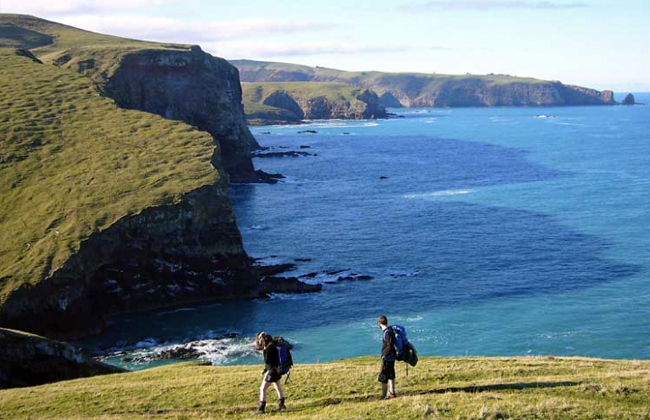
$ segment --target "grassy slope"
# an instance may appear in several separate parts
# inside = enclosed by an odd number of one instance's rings
[[[379,384],[376,380],[378,365],[377,358],[365,358],[322,364],[296,366],[292,375],[293,383],[286,387],[290,411],[281,415],[268,415],[274,418],[301,419],[408,419],[560,419],[565,420],[594,419],[641,420],[650,418],[650,361],[613,361],[577,358],[526,358],[426,358],[405,377],[402,365],[398,366],[398,398],[391,401],[378,401]],[[255,408],[261,370],[260,366],[214,367],[191,363],[174,365],[142,371],[69,381],[37,387],[0,391],[0,411],[8,419],[212,419],[249,418]]]
[[[25,48],[35,48],[32,52],[42,58],[69,48],[77,48],[91,46],[95,47],[108,46],[121,46],[139,48],[154,48],[187,49],[190,45],[174,44],[167,44],[136,40],[91,32],[62,24],[27,15],[7,14],[0,14],[0,47],[4,47],[9,45],[2,45],[3,40],[16,38],[7,34],[19,28],[53,37],[53,42],[49,43],[43,41],[39,46],[21,46]]]
[[[357,97],[362,93],[363,89],[341,83],[321,82],[265,82],[261,83],[242,83],[244,109],[248,117],[254,119],[263,114],[268,118],[273,116],[279,119],[296,119],[293,114],[283,109],[263,104],[263,101],[272,94],[279,91],[286,92],[292,96],[309,98],[324,97],[333,102],[344,102],[353,104],[358,101]]]
[[[45,63],[52,63],[68,52],[73,58],[65,64],[71,66],[81,61],[92,59],[95,65],[94,69],[86,74],[99,82],[103,81],[117,69],[121,60],[124,55],[138,51],[154,49],[181,50],[188,50],[191,45],[149,42],[96,33],[49,21],[31,16],[11,14],[0,14],[0,47],[27,48]]]
[[[83,240],[93,233],[105,229],[123,217],[137,213],[148,207],[173,203],[184,193],[215,181],[218,175],[209,163],[215,145],[209,134],[200,132],[185,124],[142,112],[118,109],[111,100],[101,97],[90,80],[74,72],[47,65],[39,64],[28,58],[19,56],[12,49],[0,49],[0,179],[0,304],[8,293],[23,283],[34,282],[51,274],[76,252]]]

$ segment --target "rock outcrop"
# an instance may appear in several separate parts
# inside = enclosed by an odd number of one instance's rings
[[[286,82],[297,81],[341,83],[374,90],[379,96],[382,107],[470,107],[513,106],[560,106],[583,105],[611,105],[616,104],[611,91],[599,91],[587,88],[531,78],[516,77],[505,75],[454,75],[407,73],[361,72],[350,72],[280,63],[258,62],[247,60],[231,61],[239,69],[242,82],[259,83],[270,81],[281,81]]]
[[[125,372],[125,370],[92,360],[70,345],[38,336],[8,329],[0,328],[0,389],[4,388],[32,386],[58,381],[98,375]]]
[[[623,101],[620,103],[623,105],[635,105],[636,103],[634,95],[632,93],[628,93],[630,94],[627,94]]]
[[[297,123],[304,119],[366,119],[385,118],[387,114],[376,93],[368,89],[362,89],[343,84],[331,83],[294,83],[279,83],[243,84],[243,94],[245,111],[249,120],[253,124],[270,124]]]

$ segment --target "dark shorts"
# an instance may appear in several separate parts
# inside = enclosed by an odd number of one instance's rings
[[[270,369],[266,374],[264,378],[264,381],[269,383],[273,383],[277,382],[281,379],[282,375],[279,371],[278,369]]]
[[[388,380],[395,379],[395,361],[388,361],[382,360],[382,364],[380,373],[378,379],[379,382],[387,384]]]

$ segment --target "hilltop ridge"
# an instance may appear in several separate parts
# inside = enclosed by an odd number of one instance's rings
[[[411,73],[394,73],[374,71],[349,71],[284,63],[247,60],[230,60],[239,69],[242,82],[256,83],[265,82],[331,82],[348,84],[373,90],[379,95],[381,105],[385,107],[454,107],[499,106],[559,106],[582,105],[616,105],[612,91],[599,91],[592,89],[526,77],[518,77],[507,75],[458,75]]]

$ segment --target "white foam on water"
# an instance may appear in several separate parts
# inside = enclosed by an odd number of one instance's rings
[[[432,197],[447,196],[464,195],[472,193],[476,191],[469,189],[458,189],[454,190],[444,190],[436,191],[428,193],[414,194],[408,194],[403,197],[410,199],[418,199]]]
[[[145,338],[145,339],[135,344],[134,347],[138,349],[142,349],[151,348],[156,346],[160,344],[153,338]]]
[[[167,311],[156,313],[156,316],[162,316],[176,313],[185,312],[194,311],[197,309],[195,308],[188,307],[186,308],[181,308]]]

